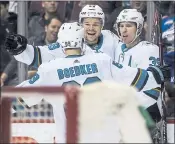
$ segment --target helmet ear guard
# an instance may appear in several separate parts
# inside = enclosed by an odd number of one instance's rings
[[[139,24],[137,27],[137,32],[136,33],[138,37],[141,33],[143,28],[143,25]]]

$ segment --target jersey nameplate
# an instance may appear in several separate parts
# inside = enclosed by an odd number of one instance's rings
[[[49,50],[53,50],[59,48],[60,48],[60,44],[57,42],[55,43],[49,44],[48,46]]]
[[[92,64],[81,65],[68,68],[60,69],[57,70],[58,76],[60,80],[66,78],[68,78],[82,75],[86,75],[96,73],[98,73],[98,69],[96,63],[92,63]]]

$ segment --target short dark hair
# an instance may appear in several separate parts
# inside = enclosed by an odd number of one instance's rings
[[[50,17],[47,21],[46,19],[45,25],[47,26],[51,23],[52,19],[56,19],[60,21],[62,24],[62,21],[59,16],[54,16]]]

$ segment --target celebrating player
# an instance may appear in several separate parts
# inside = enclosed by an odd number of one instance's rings
[[[151,43],[150,42],[141,40],[140,35],[142,31],[144,22],[144,18],[143,18],[142,14],[135,9],[125,9],[123,10],[122,10],[117,18],[116,22],[114,26],[119,36],[121,41],[118,46],[116,50],[116,52],[115,61],[121,64],[123,64],[127,65],[131,67],[137,67],[145,69],[150,66],[158,66],[160,62],[159,59],[159,48],[158,46]],[[146,108],[148,108],[149,106],[150,112],[154,118],[155,119],[160,118],[160,114],[156,102],[160,94],[160,87],[152,87],[152,89],[145,91],[142,93],[143,97],[143,102]]]
[[[113,81],[122,84],[135,87],[139,91],[147,89],[150,89],[150,87],[154,87],[162,83],[163,81],[162,73],[160,71],[153,67],[148,68],[148,71],[138,68],[124,67],[120,64],[113,62],[111,58],[107,55],[103,53],[95,53],[83,55],[85,46],[84,43],[84,35],[82,27],[76,23],[66,23],[61,26],[58,36],[60,45],[61,45],[66,56],[65,58],[58,58],[42,64],[39,68],[37,74],[32,78],[23,82],[19,86],[25,87],[28,86],[61,86],[70,84],[73,85],[81,86],[92,83],[99,82],[106,80]],[[58,104],[53,106],[54,116],[58,132],[58,136],[59,142],[65,142],[65,118],[63,106],[61,102],[59,106]],[[23,98],[28,105],[31,104],[33,105],[40,101],[43,98],[37,100],[31,97],[32,98]],[[51,103],[55,103],[51,100],[46,100]],[[61,111],[58,113],[59,109]],[[62,116],[60,118],[61,112]]]
[[[133,67],[138,67],[138,66],[144,69],[150,66],[155,66],[159,65],[159,47],[156,45],[147,41],[144,41],[140,39],[140,35],[142,31],[143,27],[144,19],[141,13],[139,12],[135,9],[125,9],[123,10],[122,10],[117,18],[116,22],[114,26],[114,27],[118,34],[121,41],[118,46],[116,52],[116,62],[127,65]]]
[[[119,40],[117,36],[111,32],[107,30],[102,30],[104,25],[105,17],[103,10],[97,5],[86,5],[82,10],[80,13],[79,17],[79,21],[82,25],[84,27],[85,35],[85,41],[89,48],[87,46],[86,51],[86,53],[97,52],[101,51],[107,54],[114,60],[115,58],[115,51]],[[43,46],[36,46],[28,45],[27,42],[26,38],[21,35],[14,35],[12,34],[7,37],[5,45],[6,49],[13,55],[15,55],[16,60],[35,67],[38,67],[41,63],[46,62],[57,57],[63,57],[65,56],[59,43],[59,38],[57,42],[49,45]]]

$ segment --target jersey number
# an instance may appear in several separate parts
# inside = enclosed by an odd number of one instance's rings
[[[159,66],[160,64],[160,59],[158,58],[152,57],[152,56],[148,59],[153,62],[152,63],[148,65],[151,66]]]
[[[86,78],[86,79],[83,84],[84,85],[93,83],[102,81],[97,77],[95,76],[96,77],[92,77]],[[68,84],[71,85],[82,86],[80,84],[73,80],[71,81],[65,82],[61,85],[63,86]]]

